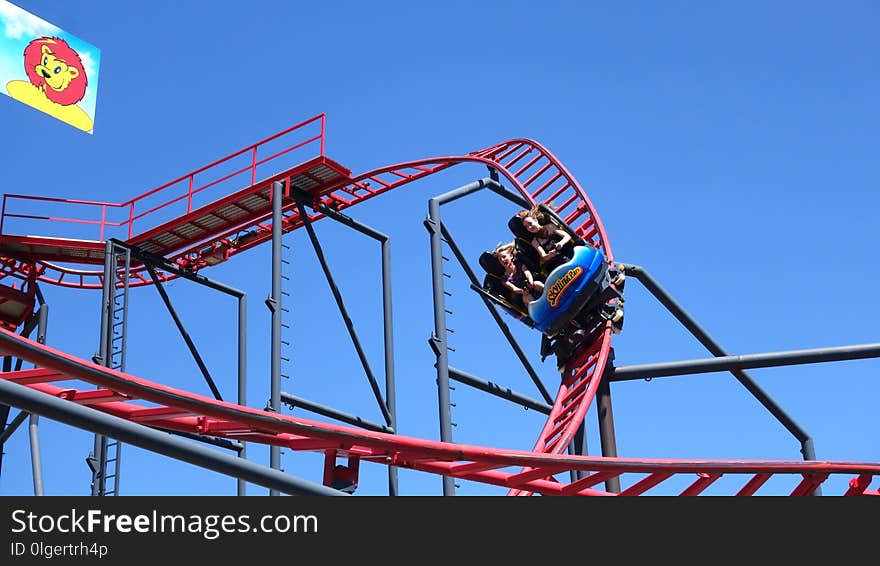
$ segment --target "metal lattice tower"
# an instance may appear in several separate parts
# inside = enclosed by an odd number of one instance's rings
[[[100,348],[95,361],[110,368],[121,372],[125,372],[129,294],[129,284],[131,273],[131,256],[130,249],[107,240],[105,251],[105,269],[102,305]],[[120,481],[122,445],[118,440],[101,435],[96,435],[93,451],[87,459],[93,474],[91,487],[92,495],[103,496],[107,495],[118,496]]]

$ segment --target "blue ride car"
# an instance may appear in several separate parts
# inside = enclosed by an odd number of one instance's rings
[[[550,210],[545,208],[544,213],[560,228],[572,235],[571,241],[549,267],[540,265],[536,252],[530,243],[531,236],[521,230],[522,222],[518,217],[512,218],[508,224],[515,237],[514,242],[518,258],[536,275],[544,282],[544,289],[541,295],[525,305],[521,297],[503,286],[504,269],[493,252],[485,252],[480,256],[479,263],[486,272],[482,287],[471,286],[499,306],[507,313],[528,326],[540,331],[546,338],[554,338],[578,330],[589,330],[604,321],[603,310],[610,286],[611,275],[608,262],[601,249],[576,236],[569,226]]]
[[[534,328],[550,336],[555,335],[577,315],[588,301],[599,290],[608,266],[601,249],[583,245],[574,247],[571,260],[557,267],[546,277],[543,294],[527,305],[528,316],[534,323]]]

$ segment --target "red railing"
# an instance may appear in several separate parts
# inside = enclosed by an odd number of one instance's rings
[[[127,227],[127,239],[133,238],[135,220],[141,220],[176,203],[186,200],[185,215],[193,212],[193,197],[206,190],[232,178],[250,171],[249,187],[256,184],[258,167],[305,146],[319,142],[319,156],[324,157],[326,115],[322,113],[180,177],[122,203],[116,203],[12,194],[4,194],[0,211],[0,235],[5,234],[8,227],[7,219],[13,218],[67,223],[96,225],[100,227],[98,240],[103,241],[108,228]],[[47,204],[57,203],[63,206],[76,205],[90,208],[82,217],[55,216],[40,214],[7,212],[7,206],[13,201],[36,201]],[[271,142],[299,131],[317,122],[320,129],[318,134],[308,137],[265,157],[259,156],[259,150]],[[197,186],[195,178],[250,153],[250,164]],[[164,192],[171,192],[172,187],[186,181],[186,191],[142,212],[146,199]],[[108,212],[112,217],[115,210],[122,210],[127,216],[118,221],[108,220]],[[53,231],[53,235],[57,236],[57,231]]]

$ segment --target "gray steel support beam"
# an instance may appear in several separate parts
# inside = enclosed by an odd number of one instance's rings
[[[269,410],[280,413],[282,318],[282,218],[283,182],[275,181],[272,186],[272,238],[271,295],[267,302],[271,311],[271,365]],[[270,449],[270,467],[275,470],[281,470],[281,458],[280,447],[272,445]],[[279,491],[275,489],[270,489],[269,496],[279,496]]]
[[[28,417],[27,411],[21,411],[13,420],[9,422],[0,434],[0,448],[1,450],[3,445]]]
[[[447,239],[443,236],[440,209],[441,205],[446,204],[487,188],[521,206],[527,206],[526,200],[505,190],[497,180],[497,172],[490,168],[493,178],[486,178],[478,180],[430,199],[428,205],[428,217],[424,223],[430,235],[434,320],[434,332],[429,342],[436,356],[439,415],[441,441],[452,442],[452,429],[449,377],[447,333],[445,316],[446,312],[444,295],[442,242]],[[443,475],[443,495],[454,495],[455,486],[453,478]]]
[[[381,241],[381,252],[383,312],[383,339],[385,370],[385,404],[389,412],[390,418],[389,425],[395,432],[397,429],[396,396],[396,389],[394,365],[393,332],[391,273],[391,258],[390,239],[386,235]],[[389,496],[397,496],[399,491],[398,484],[398,471],[396,466],[389,466],[388,473],[388,488]]]
[[[0,380],[0,401],[59,422],[106,436],[182,461],[223,474],[239,478],[274,490],[297,495],[348,495],[342,492],[265,467],[167,434],[102,412],[97,410],[55,397],[6,380]]]
[[[31,413],[29,416],[29,435],[34,493],[35,496],[44,496],[42,470],[38,430],[39,415]]]
[[[436,356],[440,439],[445,442],[453,442],[450,397],[447,331],[446,323],[445,292],[443,281],[443,263],[440,206],[458,199],[485,188],[488,181],[486,179],[473,182],[434,198],[429,199],[428,209],[428,217],[425,223],[430,235],[434,322],[434,332],[429,342]],[[455,480],[449,476],[442,476],[443,496],[455,496]]]
[[[502,333],[505,337],[546,403],[552,404],[553,399],[508,327],[492,303],[480,293],[479,296],[489,311]],[[478,279],[454,240],[445,225],[441,221],[441,232],[450,248],[473,285],[482,286]]]
[[[445,314],[445,292],[443,282],[442,251],[439,204],[437,199],[429,199],[429,217],[426,222],[430,235],[434,322],[434,330],[429,342],[436,356],[439,420],[441,442],[453,442],[452,433],[447,332]],[[442,476],[442,492],[444,496],[455,496],[455,486],[454,479],[449,476]]]
[[[152,265],[147,265],[147,269],[155,287],[172,318],[179,332],[216,400],[224,400],[196,346],[181,320],[155,270]]]
[[[39,307],[37,313],[37,342],[44,345],[46,342],[47,327],[48,323],[49,307],[47,303],[42,303]]]
[[[612,366],[609,364],[602,376],[596,392],[597,414],[602,457],[617,457],[616,439],[612,409],[610,385],[608,377]],[[620,478],[616,476],[605,480],[606,491],[613,493],[621,493]]]
[[[246,338],[247,316],[247,302],[246,295],[242,292],[237,297],[238,319],[237,362],[238,360],[237,379],[238,384],[237,395],[237,403],[241,406],[247,406],[247,343]],[[247,492],[246,483],[245,479],[237,478],[237,496],[246,496]],[[241,441],[238,453],[239,458],[247,460],[247,444]]]
[[[303,399],[282,391],[281,396],[281,401],[290,406],[292,410],[297,407],[318,414],[369,430],[393,434],[394,430],[386,426],[368,421],[356,416],[345,413],[318,403]]]
[[[3,448],[5,443],[14,433],[28,417],[27,412],[21,411],[12,421],[7,422],[10,411],[10,407],[6,405],[0,405],[0,472],[2,472],[2,465],[4,452]],[[39,315],[39,311],[30,315],[22,325],[21,336],[28,337],[33,330],[38,325]],[[12,357],[3,357],[3,371],[20,371],[23,364],[23,359],[19,358],[12,365]],[[44,303],[39,287],[36,287],[37,295],[40,304]]]
[[[245,292],[209,278],[198,273],[184,270],[166,258],[162,256],[145,251],[137,247],[118,240],[112,240],[115,245],[129,250],[132,257],[141,261],[146,264],[150,264],[159,269],[210,288],[238,298],[245,296]]]
[[[880,357],[880,342],[858,345],[772,352],[744,355],[729,355],[712,358],[650,364],[624,366],[616,367],[611,375],[611,381],[623,381],[664,377],[749,369],[864,359]]]
[[[174,263],[162,256],[144,251],[137,247],[118,240],[112,240],[116,246],[128,249],[132,257],[136,258],[144,263],[168,272],[177,276],[231,296],[237,298],[238,312],[238,351],[237,355],[238,369],[237,379],[238,383],[238,390],[237,403],[242,406],[247,406],[247,343],[246,339],[247,317],[247,297],[245,292],[194,272],[182,270]],[[237,479],[237,495],[242,496],[246,495],[246,480]],[[235,448],[242,459],[247,459],[247,442],[240,442],[240,448]]]
[[[32,468],[34,491],[34,496],[40,496],[44,495],[41,457],[39,439],[39,415],[31,414],[29,420],[29,434]],[[44,302],[41,297],[40,305],[37,314],[37,326],[38,330],[37,337],[37,342],[45,345],[47,330],[49,309],[48,304]]]
[[[525,209],[532,207],[521,195],[509,191],[496,179],[488,178],[486,184],[486,188],[488,188],[500,196]]]
[[[384,400],[377,381],[372,371],[353,324],[325,257],[322,248],[306,211],[303,203],[301,194],[296,194],[295,197],[301,220],[305,228],[320,265],[333,295],[338,308],[365,373],[374,396],[386,423],[390,425],[392,420],[389,410]]]
[[[4,453],[3,448],[6,439],[10,437],[21,424],[27,415],[25,414],[19,414],[12,422],[8,423],[7,422],[10,411],[10,407],[4,405],[0,407],[0,474],[2,474],[2,465]],[[37,313],[32,313],[23,323],[20,335],[28,337],[38,323],[38,317]],[[12,363],[12,357],[4,358],[3,365],[4,371],[9,371],[14,368],[14,371],[19,371],[23,363],[22,359],[16,359],[14,366]],[[44,302],[39,287],[36,287],[37,298],[41,304]]]
[[[481,379],[471,374],[450,366],[448,370],[450,378],[461,383],[465,384],[503,399],[513,402],[527,409],[532,409],[545,415],[549,415],[552,409],[551,405],[547,404],[510,390],[492,382]]]
[[[397,426],[396,405],[396,390],[394,366],[393,329],[391,279],[391,261],[390,240],[389,236],[361,223],[322,204],[317,209],[327,216],[368,236],[380,242],[381,252],[384,344],[385,380],[385,404],[390,415],[389,427],[395,431]],[[389,466],[388,472],[389,484],[389,496],[398,496],[398,471],[396,466]]]
[[[155,430],[159,430],[175,436],[178,436],[192,440],[226,449],[238,453],[244,448],[244,443],[223,438],[211,436],[194,434],[181,431],[171,430],[167,430],[155,427],[149,427]]]
[[[109,344],[111,335],[110,326],[111,314],[116,277],[116,265],[114,265],[114,242],[108,239],[105,243],[105,251],[101,313],[99,350],[96,358],[97,362],[108,367],[111,365],[110,356],[112,351]],[[102,435],[96,434],[94,438],[93,451],[87,461],[92,471],[91,496],[103,496],[105,484],[106,459],[105,448],[108,440]]]
[[[728,354],[696,321],[643,267],[625,263],[625,274],[639,280],[651,294],[655,296],[670,312],[713,356],[725,358]],[[730,372],[801,444],[801,452],[805,460],[815,460],[816,458],[812,439],[800,425],[781,408],[744,370],[734,369]],[[821,488],[816,488],[815,495],[821,495]]]
[[[3,450],[3,446],[8,438],[15,432],[28,416],[25,412],[20,412],[12,421],[7,423],[10,407],[4,405],[0,407],[0,471],[2,471]],[[21,330],[20,335],[26,337],[38,326],[39,316],[40,311],[31,314],[24,323]],[[12,357],[4,357],[3,366],[4,371],[9,371],[13,369],[18,372],[21,368],[24,361],[20,358],[16,359],[14,366],[12,363]],[[37,296],[43,304],[41,292]]]
[[[572,440],[570,441],[568,449],[569,454],[574,455],[587,455],[588,453],[586,432],[585,429],[585,422],[581,422]],[[570,473],[570,478],[572,482],[587,476],[589,473],[582,470],[572,470]]]

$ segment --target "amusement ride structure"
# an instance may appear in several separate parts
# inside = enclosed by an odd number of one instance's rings
[[[880,357],[878,344],[731,357],[641,266],[616,263],[603,225],[587,194],[560,161],[537,141],[516,138],[468,154],[419,159],[356,174],[325,155],[325,118],[322,114],[123,203],[97,202],[5,194],[0,215],[0,349],[4,358],[0,384],[0,445],[30,418],[35,494],[41,494],[36,420],[40,415],[96,434],[91,457],[92,495],[118,495],[123,444],[130,444],[237,478],[241,495],[246,481],[269,488],[271,493],[346,495],[356,492],[360,463],[388,466],[388,495],[398,495],[397,468],[407,468],[441,476],[444,495],[453,495],[456,478],[500,486],[510,495],[653,495],[675,482],[680,495],[703,494],[721,478],[736,478],[729,495],[758,495],[770,479],[787,481],[786,495],[820,495],[828,477],[846,477],[846,490],[828,495],[879,495],[872,478],[880,473],[880,463],[816,460],[811,437],[746,373],[752,368]],[[712,354],[708,359],[634,366],[614,366],[612,320],[601,319],[590,327],[560,362],[560,383],[549,388],[542,383],[506,323],[512,322],[484,292],[479,296],[544,399],[535,400],[449,366],[444,279],[446,246],[479,292],[483,285],[441,218],[441,205],[487,189],[525,209],[543,203],[582,243],[600,251],[608,265],[643,285]],[[610,391],[610,382],[727,370],[800,442],[803,460],[683,460],[617,457]],[[429,342],[436,359],[440,440],[409,437],[398,433],[396,419],[388,237],[348,215],[357,204],[462,163],[484,164],[489,174],[430,200],[425,224],[431,241],[434,326]],[[307,231],[385,421],[378,424],[280,391],[284,290],[282,235],[298,229]],[[382,249],[385,387],[373,375],[312,225],[328,218],[379,241]],[[200,395],[125,373],[129,289],[155,285],[214,395]],[[239,305],[239,397],[236,403],[223,400],[163,287],[179,277],[237,298]],[[272,291],[266,303],[271,313],[271,396],[266,409],[245,404],[244,293],[209,277],[210,268],[264,242],[272,246]],[[451,432],[449,381],[462,383],[547,415],[530,451],[453,443]],[[47,308],[39,286],[54,285],[102,294],[100,351],[91,359],[82,359],[46,345]],[[324,454],[323,482],[311,482],[280,471],[280,448]],[[595,402],[602,456],[590,456],[585,449],[585,416]],[[245,457],[248,442],[270,446],[270,466],[260,466]],[[282,402],[330,418],[330,423],[281,413]],[[62,235],[70,225],[95,231],[87,240]]]

